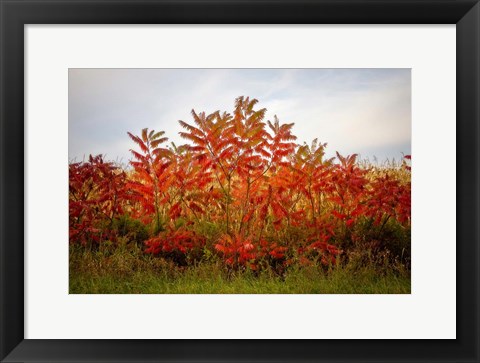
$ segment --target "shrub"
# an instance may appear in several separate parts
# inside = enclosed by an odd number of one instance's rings
[[[146,248],[145,252],[151,254],[169,259],[182,266],[188,265],[201,258],[203,252],[203,248],[205,244],[205,239],[201,236],[197,235],[194,231],[189,230],[182,227],[176,230],[171,228],[155,237],[149,239],[145,242]]]
[[[114,219],[112,223],[112,228],[118,236],[125,237],[130,241],[137,244],[141,244],[148,239],[149,235],[147,227],[140,221],[132,218],[126,214]]]

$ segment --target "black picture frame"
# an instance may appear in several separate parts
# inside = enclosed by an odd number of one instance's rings
[[[0,255],[1,259],[0,322],[0,359],[5,362],[89,362],[99,361],[134,362],[138,361],[179,362],[301,362],[305,361],[358,362],[479,362],[479,206],[480,186],[479,173],[480,6],[477,0],[298,0],[245,0],[241,1],[189,0],[111,0],[45,0],[0,0],[1,24],[1,98],[0,147]],[[24,24],[152,24],[156,23],[226,24],[230,23],[263,24],[456,24],[457,104],[456,134],[457,230],[457,339],[451,340],[93,340],[25,340],[24,334],[24,161]]]

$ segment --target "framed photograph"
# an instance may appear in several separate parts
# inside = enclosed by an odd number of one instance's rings
[[[6,362],[31,361],[438,361],[478,362],[479,206],[479,76],[480,6],[477,1],[218,2],[118,1],[5,1],[1,3],[2,40],[1,157],[1,360]]]

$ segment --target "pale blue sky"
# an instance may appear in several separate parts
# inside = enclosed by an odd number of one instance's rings
[[[136,147],[127,135],[127,130],[138,135],[143,128],[165,131],[169,140],[179,144],[186,142],[177,135],[181,130],[178,120],[192,122],[190,111],[211,113],[217,110],[232,113],[235,98],[242,95],[259,99],[258,108],[267,108],[267,119],[272,120],[276,114],[282,123],[295,123],[293,131],[298,138],[297,143],[310,142],[315,138],[327,143],[327,155],[333,156],[337,150],[342,154],[358,153],[363,157],[371,160],[375,157],[381,162],[387,159],[401,159],[402,153],[411,154],[411,69],[69,69],[69,159],[80,161],[92,154],[105,154],[107,159],[127,162],[132,158],[129,149]]]

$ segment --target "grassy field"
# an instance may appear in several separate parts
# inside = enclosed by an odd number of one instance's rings
[[[411,288],[409,272],[397,267],[374,268],[349,265],[325,269],[313,266],[298,268],[293,267],[280,274],[270,271],[265,271],[258,274],[252,271],[228,271],[217,261],[208,261],[182,268],[160,258],[153,257],[134,250],[117,250],[111,253],[104,251],[90,251],[83,249],[72,248],[70,254],[70,278],[69,282],[71,294],[409,294]]]

